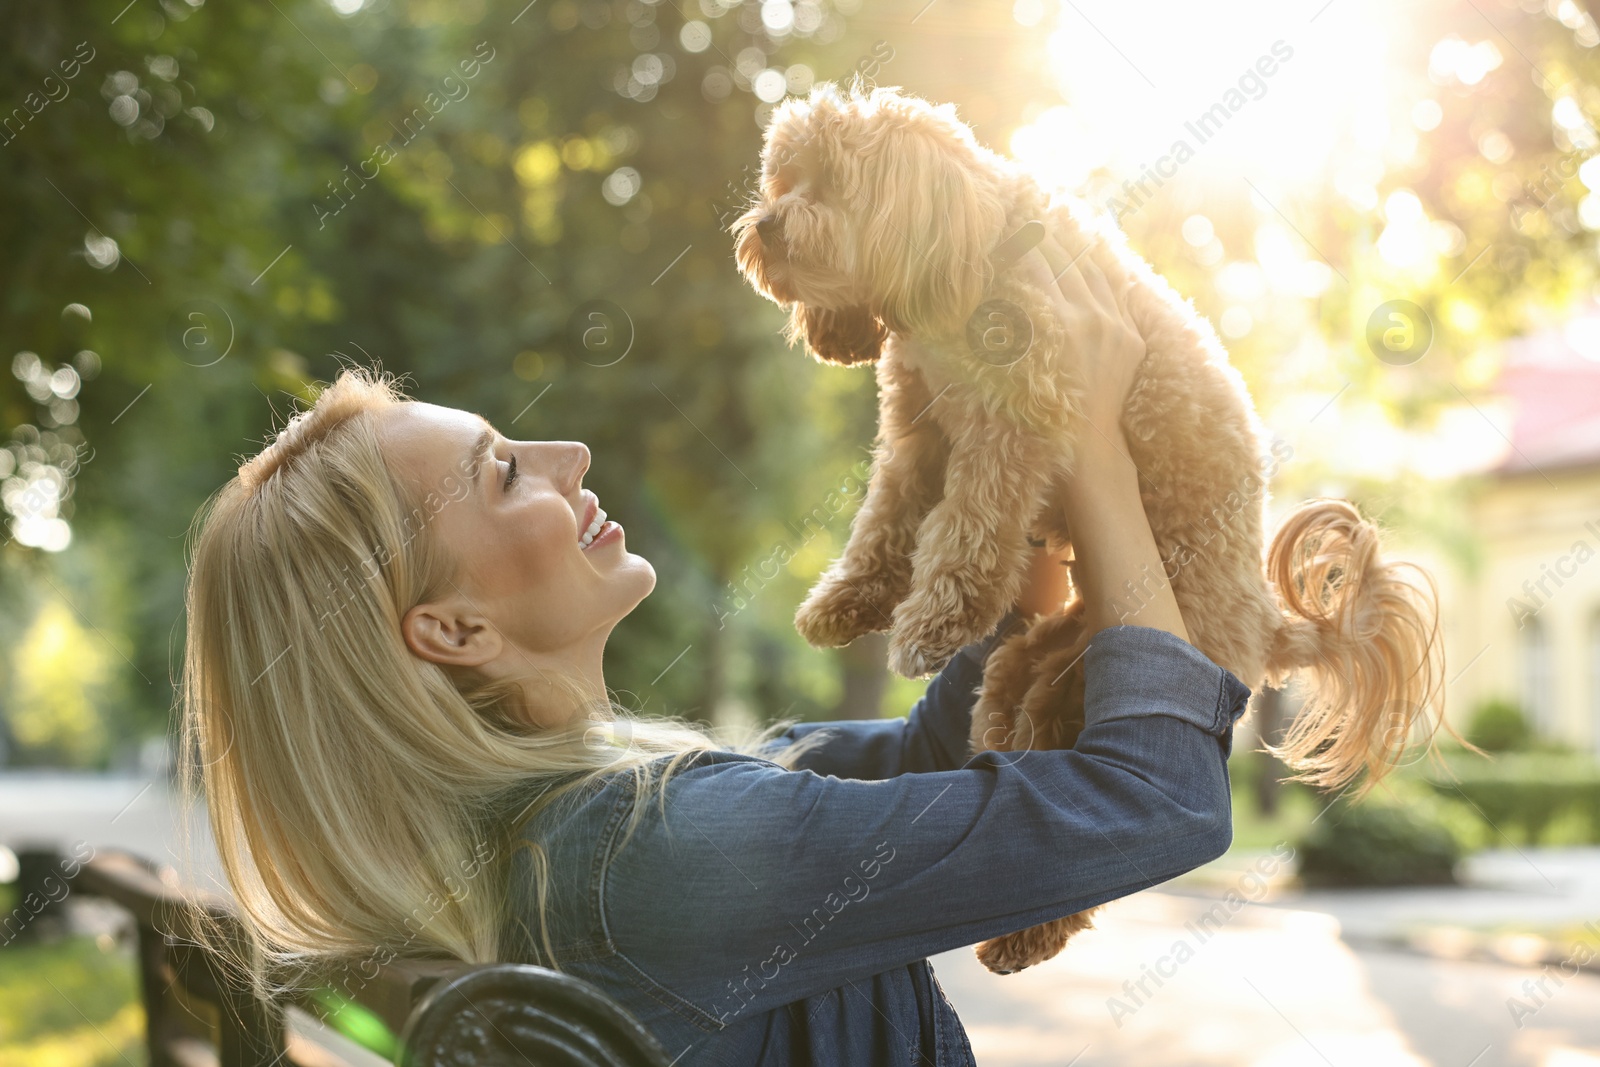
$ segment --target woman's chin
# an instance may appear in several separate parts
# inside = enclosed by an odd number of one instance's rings
[[[619,581],[626,581],[635,595],[633,602],[635,606],[649,595],[655,587],[657,579],[653,566],[642,556],[624,552],[619,565],[620,572],[617,576]]]

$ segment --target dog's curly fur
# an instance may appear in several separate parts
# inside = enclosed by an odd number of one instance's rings
[[[1127,307],[1148,349],[1121,419],[1149,521],[1193,645],[1254,689],[1306,671],[1311,695],[1277,753],[1316,785],[1338,786],[1366,772],[1370,783],[1393,765],[1415,729],[1438,721],[1442,665],[1433,582],[1424,572],[1381,558],[1377,529],[1345,501],[1313,500],[1295,510],[1263,553],[1266,494],[1259,425],[1246,388],[1209,324],[1114,231],[1072,199],[1053,201],[1012,163],[981,147],[952,111],[885,89],[844,91],[825,85],[778,108],[767,133],[760,200],[734,225],[738,265],[759,292],[792,309],[789,335],[832,364],[876,363],[881,424],[874,473],[846,547],[799,608],[796,626],[814,646],[843,646],[867,631],[891,630],[890,666],[905,676],[925,676],[993,627],[1018,596],[1030,553],[1029,534],[1070,544],[1060,499],[1083,427],[1076,353],[1048,301],[1013,265],[991,261],[999,244],[1030,220],[1041,220],[1069,252],[1090,257],[1112,280],[1132,280]],[[1041,617],[993,652],[973,717],[973,750],[1070,747],[1082,723],[1083,604],[1074,599],[1060,615]],[[1008,972],[1053,956],[1087,920],[1088,912],[984,943],[978,954],[991,969]],[[1033,337],[997,358],[969,340],[979,306],[1016,308]]]

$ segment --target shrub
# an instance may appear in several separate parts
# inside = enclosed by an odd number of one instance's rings
[[[1307,884],[1345,887],[1453,884],[1455,865],[1469,849],[1480,843],[1482,835],[1460,805],[1450,803],[1413,786],[1402,789],[1398,787],[1387,792],[1375,792],[1358,802],[1339,800],[1313,824],[1297,844],[1301,877]]]
[[[1492,699],[1481,704],[1474,710],[1467,728],[1466,739],[1472,744],[1488,752],[1504,752],[1521,750],[1529,746],[1533,738],[1532,730],[1525,716],[1518,706],[1506,700]]]
[[[1549,829],[1561,827],[1565,837],[1600,844],[1600,764],[1585,756],[1544,753],[1514,753],[1501,755],[1492,762],[1465,753],[1452,755],[1444,773],[1430,776],[1428,784],[1443,797],[1461,797],[1476,809],[1475,813],[1493,830],[1528,844],[1538,843]]]

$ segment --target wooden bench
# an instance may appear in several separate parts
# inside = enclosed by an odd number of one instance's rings
[[[71,894],[105,898],[130,912],[136,925],[139,980],[146,1015],[149,1067],[340,1067],[378,1056],[404,1067],[469,1067],[511,1064],[556,1067],[671,1067],[661,1047],[645,1029],[593,985],[555,971],[522,964],[467,965],[451,962],[404,960],[354,969],[330,986],[285,1004],[261,1002],[223,971],[214,955],[198,945],[191,934],[202,911],[219,920],[233,936],[240,936],[239,920],[227,900],[180,886],[173,873],[126,853],[104,852],[89,859],[71,880]]]

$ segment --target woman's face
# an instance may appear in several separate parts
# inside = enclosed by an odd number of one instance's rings
[[[568,660],[580,670],[598,666],[599,651],[612,627],[652,591],[656,577],[648,561],[627,551],[621,526],[609,518],[594,532],[604,507],[581,482],[590,464],[590,452],[583,443],[513,441],[500,436],[484,419],[469,412],[422,403],[405,403],[383,410],[379,431],[391,470],[413,486],[419,499],[430,499],[430,533],[455,562],[455,579],[433,605],[419,606],[406,615],[406,638],[413,651],[433,661],[484,668],[493,676],[528,673],[529,663],[541,668]]]

